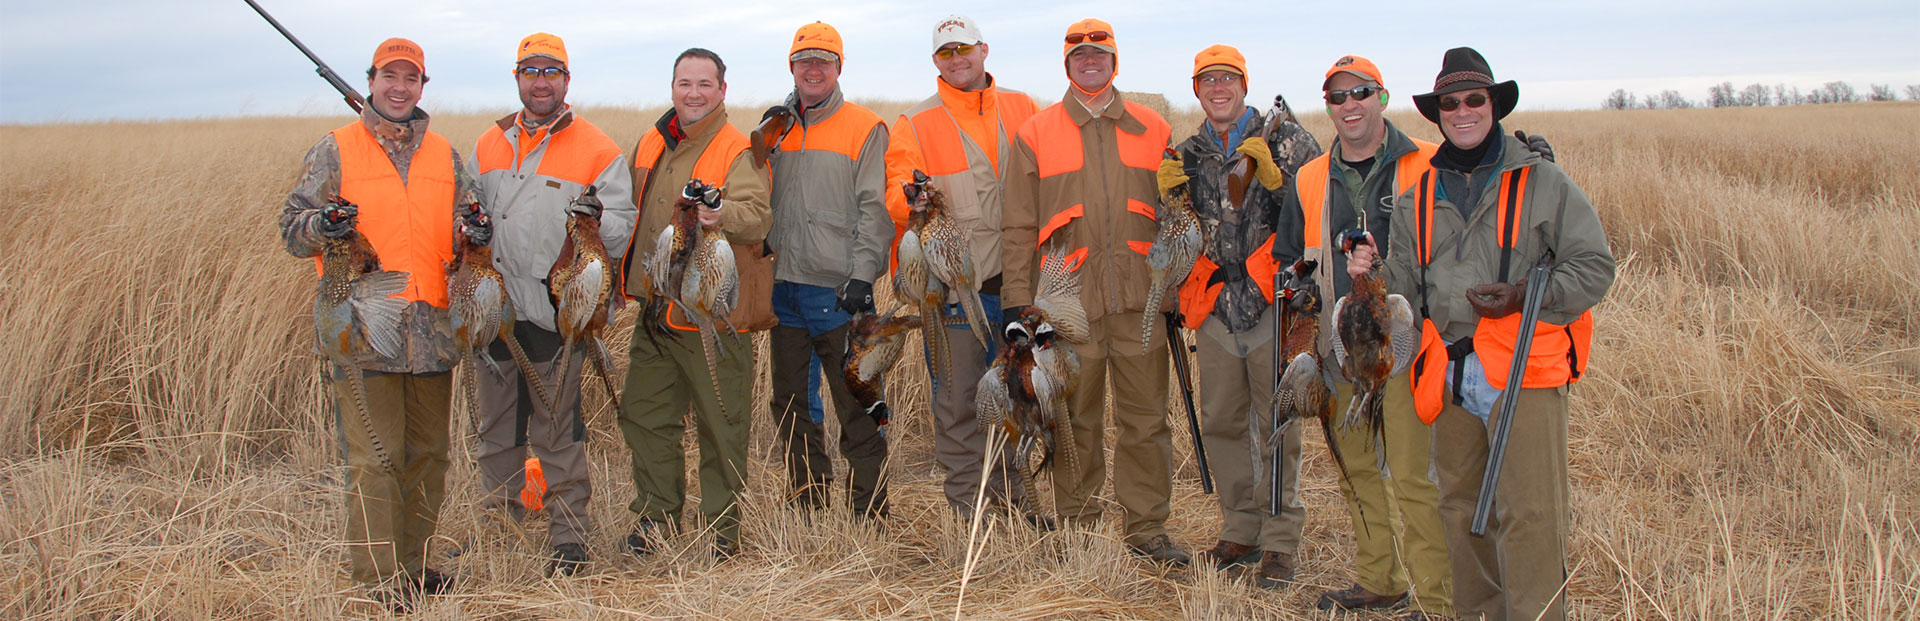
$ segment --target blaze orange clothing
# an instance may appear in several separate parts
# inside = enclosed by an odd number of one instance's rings
[[[384,270],[407,272],[407,286],[398,296],[411,302],[425,302],[439,309],[448,308],[447,264],[453,260],[455,176],[450,143],[437,133],[427,132],[403,180],[386,152],[361,122],[356,121],[331,132],[340,154],[340,197],[359,206],[357,228],[374,247]]]
[[[1157,231],[1155,207],[1159,200],[1156,177],[1158,165],[1170,143],[1171,126],[1153,110],[1118,97],[1096,116],[1067,92],[1061,102],[1036,113],[1019,131],[1006,167],[1006,194],[1003,218],[1003,306],[1031,305],[1040,249],[1055,242],[1070,250],[1087,249],[1089,257],[1080,270],[1083,286],[1082,301],[1091,322],[1110,314],[1144,312],[1150,278],[1145,259]]]
[[[1321,248],[1320,261],[1314,277],[1317,282],[1332,284],[1328,298],[1337,299],[1349,292],[1351,281],[1340,279],[1345,273],[1344,260],[1332,260],[1338,246],[1334,239],[1341,231],[1331,230],[1326,217],[1328,210],[1352,201],[1344,200],[1330,202],[1329,187],[1335,180],[1330,160],[1338,151],[1329,151],[1303,165],[1298,172],[1299,182],[1294,184],[1303,222],[1303,248]],[[1438,149],[1437,144],[1409,138],[1401,148],[1404,152],[1395,160],[1391,179],[1380,181],[1393,198],[1403,194],[1431,169],[1431,158]],[[1373,230],[1387,228],[1387,218],[1393,213],[1372,205],[1365,205]],[[1321,330],[1318,347],[1323,356],[1331,356],[1331,330]],[[1322,304],[1320,320],[1324,326],[1333,326],[1333,304]],[[1385,234],[1375,237],[1376,244],[1386,244]],[[1350,216],[1332,223],[1354,222]],[[1390,146],[1400,141],[1389,141]]]
[[[915,169],[927,174],[947,198],[949,212],[968,233],[976,280],[983,285],[1001,272],[1000,239],[1004,194],[1001,182],[1001,154],[1006,153],[1013,135],[1035,112],[1035,103],[1026,93],[994,86],[989,74],[989,86],[975,91],[963,91],[936,77],[938,93],[907,110],[891,127],[887,160],[887,208],[896,228],[896,245],[911,212],[900,187],[912,180]]]
[[[886,212],[886,154],[888,138],[886,123],[870,110],[848,101],[837,88],[828,98],[809,108],[802,106],[796,96],[790,96],[785,105],[799,113],[795,123],[770,157],[774,224],[767,241],[779,257],[775,265],[775,280],[834,289],[853,279],[872,283],[885,273],[888,250],[894,233]]]
[[[763,242],[771,219],[768,201],[769,180],[766,171],[753,165],[747,136],[728,123],[724,105],[674,135],[679,121],[676,113],[670,109],[643,136],[635,147],[633,174],[635,195],[640,211],[621,270],[626,276],[625,295],[630,298],[647,295],[639,275],[660,234],[676,215],[675,202],[690,179],[696,179],[722,189],[723,203],[720,224],[732,247],[741,284],[739,303],[727,319],[738,332],[769,328],[775,323],[770,300],[773,259],[766,254]],[[667,321],[672,328],[691,331],[699,329],[670,301]]]

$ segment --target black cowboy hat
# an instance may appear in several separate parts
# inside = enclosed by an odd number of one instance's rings
[[[1432,123],[1439,124],[1438,100],[1442,95],[1468,90],[1484,88],[1490,91],[1496,120],[1504,118],[1516,107],[1518,96],[1518,86],[1513,80],[1495,83],[1490,66],[1481,54],[1469,47],[1458,47],[1446,52],[1432,92],[1413,96],[1413,100],[1421,114]]]

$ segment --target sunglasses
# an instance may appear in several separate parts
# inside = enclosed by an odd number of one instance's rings
[[[1343,105],[1350,96],[1356,101],[1363,101],[1384,90],[1384,88],[1376,85],[1364,85],[1350,89],[1329,91],[1325,93],[1325,100],[1331,105]]]
[[[1443,111],[1452,111],[1458,108],[1463,103],[1470,108],[1478,108],[1487,105],[1489,98],[1484,94],[1475,93],[1463,99],[1452,97],[1443,97],[1439,99],[1438,104],[1439,109]]]
[[[566,69],[555,67],[540,68],[531,66],[518,68],[514,72],[517,76],[530,80],[535,80],[543,77],[550,81],[557,81],[563,76],[570,75]]]
[[[972,44],[961,44],[954,47],[943,47],[935,52],[935,56],[942,60],[949,60],[957,56],[965,56],[969,55],[975,50],[976,46]]]
[[[1229,73],[1223,73],[1214,75],[1206,75],[1194,79],[1199,83],[1206,86],[1223,85],[1230,86],[1238,83],[1242,80],[1242,76]]]
[[[1111,33],[1104,31],[1095,31],[1088,33],[1071,33],[1065,36],[1065,42],[1069,44],[1077,44],[1087,41],[1098,43],[1106,41],[1112,38]]]

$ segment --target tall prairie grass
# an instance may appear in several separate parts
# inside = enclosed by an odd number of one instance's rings
[[[1571,609],[1579,618],[1913,618],[1920,608],[1920,323],[1920,105],[1857,104],[1766,109],[1520,113],[1505,125],[1550,136],[1564,165],[1599,207],[1620,264],[1620,280],[1601,307],[1591,374],[1573,390]],[[0,127],[0,473],[0,618],[313,618],[382,615],[344,579],[339,458],[310,333],[311,266],[282,252],[274,221],[307,146],[345,119],[286,118]],[[430,601],[423,617],[1012,618],[1310,618],[1317,593],[1351,582],[1352,532],[1318,434],[1312,433],[1302,485],[1309,512],[1298,586],[1266,592],[1239,575],[1151,568],[1127,556],[1112,518],[1096,532],[1043,533],[995,519],[973,532],[947,514],[931,449],[923,365],[909,355],[892,375],[895,514],[881,530],[823,513],[808,522],[779,508],[781,477],[761,382],[758,388],[743,558],[715,563],[700,532],[688,532],[646,561],[622,555],[617,543],[631,525],[627,456],[602,392],[588,384],[589,450],[596,490],[591,571],[573,580],[544,581],[544,524],[505,525],[482,514],[471,460],[456,458],[433,563],[461,578],[455,594]],[[1206,548],[1218,533],[1215,500],[1200,493],[1184,426],[1176,423],[1173,538],[1190,549]],[[629,146],[660,112],[588,108],[584,114]],[[464,150],[498,113],[442,114],[434,126]],[[1414,115],[1393,119],[1416,137],[1437,138],[1434,127]],[[1186,134],[1199,119],[1191,109],[1174,109],[1174,125]],[[630,317],[611,330],[616,353],[626,344]],[[1307,127],[1330,139],[1325,117],[1309,114]],[[466,443],[472,425],[456,414],[457,437]],[[888,119],[907,102],[873,104]]]

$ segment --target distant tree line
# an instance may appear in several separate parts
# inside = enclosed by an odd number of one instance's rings
[[[1893,101],[1898,99],[1892,85],[1871,85],[1870,90],[1863,95],[1847,82],[1834,81],[1803,94],[1799,88],[1778,84],[1771,87],[1756,83],[1737,90],[1732,82],[1726,82],[1710,87],[1706,99],[1700,101],[1690,100],[1679,91],[1668,89],[1656,94],[1637,95],[1623,89],[1616,89],[1603,100],[1603,108],[1610,110],[1639,109],[1679,109],[1699,107],[1743,107],[1838,103],[1850,103],[1864,101]],[[1920,101],[1920,83],[1905,86],[1904,92],[1908,100]]]

